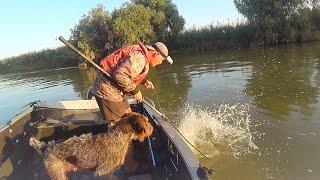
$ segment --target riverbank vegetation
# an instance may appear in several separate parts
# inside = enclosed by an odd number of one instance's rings
[[[234,4],[238,10],[244,17],[242,21],[217,25],[209,25],[204,27],[184,29],[185,22],[174,3],[170,0],[132,0],[111,12],[106,11],[103,5],[99,5],[81,18],[79,22],[71,31],[71,35],[69,38],[73,45],[79,49],[86,55],[91,58],[98,58],[101,54],[105,55],[122,46],[128,44],[136,43],[140,41],[148,44],[155,41],[164,41],[169,47],[172,52],[181,53],[225,49],[236,49],[250,47],[261,47],[289,43],[302,42],[320,40],[320,4],[319,0],[294,0],[290,1],[282,0],[268,0],[264,1],[248,0],[234,0]],[[10,58],[0,61],[0,73],[45,69],[72,66],[77,65],[76,56],[67,52],[68,50],[64,48],[59,48],[55,50],[44,50]]]
[[[264,1],[250,0],[234,0],[235,5],[240,13],[245,17],[245,21],[224,24],[215,26],[211,25],[205,27],[188,29],[179,34],[179,37],[172,47],[175,50],[179,52],[192,51],[201,51],[221,49],[236,49],[245,47],[263,47],[282,44],[320,40],[320,0],[315,0],[311,1],[307,0],[294,0],[290,1],[280,0],[268,0]]]
[[[19,72],[25,72],[30,71],[41,70],[61,68],[77,66],[78,64],[78,60],[75,56],[71,55],[71,54],[70,50],[65,47],[60,47],[56,49],[47,49],[37,52],[32,52],[15,57],[7,58],[3,60],[0,61],[0,74]]]

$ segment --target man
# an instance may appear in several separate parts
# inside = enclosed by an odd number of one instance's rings
[[[113,121],[117,120],[125,114],[131,112],[129,104],[123,95],[132,94],[137,101],[142,101],[142,95],[138,87],[139,84],[143,84],[147,89],[154,89],[154,86],[152,82],[145,79],[145,78],[149,71],[149,66],[154,67],[162,63],[166,59],[171,65],[173,61],[168,54],[168,49],[162,42],[158,42],[150,46],[141,44],[126,46],[121,48],[104,58],[100,62],[100,66],[111,75],[112,81],[107,78],[99,71],[93,86],[93,93],[105,120],[109,120]]]

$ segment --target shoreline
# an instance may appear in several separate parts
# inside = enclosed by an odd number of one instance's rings
[[[214,48],[210,50],[211,49],[205,50],[196,51],[184,50],[186,51],[178,50],[171,50],[174,52],[170,53],[174,56],[185,55],[195,54],[199,54],[209,52],[225,51],[226,52],[241,50],[246,49],[266,49],[270,48],[286,46],[295,45],[301,45],[311,43],[315,43],[320,42],[320,40],[312,40],[314,41],[297,42],[281,44],[272,45],[268,46],[260,47],[246,47],[240,48],[242,47],[232,49],[228,48],[224,48],[218,49]],[[78,68],[82,69],[86,69],[87,68],[82,67],[85,62],[79,60],[79,64],[76,66],[65,67],[48,69],[43,70],[35,69],[31,71],[21,71],[6,73],[1,73],[0,71],[0,76],[15,74],[29,74],[41,72],[46,72],[59,70],[68,69]],[[1,60],[0,62],[1,64]],[[0,70],[1,72],[1,68]]]

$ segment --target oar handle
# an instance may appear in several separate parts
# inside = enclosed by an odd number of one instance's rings
[[[58,39],[68,47],[72,50],[78,54],[91,64],[97,69],[101,71],[106,78],[118,89],[121,91],[123,91],[123,88],[118,85],[113,79],[110,74],[101,67],[98,65],[92,60],[87,57],[81,52],[77,49],[70,43],[61,36]]]
[[[93,65],[93,66],[99,70],[104,74],[110,79],[111,79],[111,77],[109,73],[107,72],[93,61],[87,57],[81,52],[77,49],[71,44],[61,36],[58,39],[68,47],[72,50],[78,54]]]

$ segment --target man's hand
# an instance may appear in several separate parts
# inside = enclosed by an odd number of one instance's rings
[[[148,89],[154,89],[154,86],[152,82],[148,80],[147,80],[144,82],[144,86]]]
[[[140,90],[139,92],[133,95],[134,99],[138,101],[142,101],[142,94]]]

